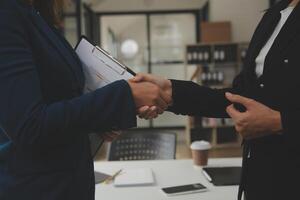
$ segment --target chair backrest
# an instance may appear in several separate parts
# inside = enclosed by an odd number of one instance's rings
[[[103,138],[102,138],[101,134],[93,133],[91,134],[89,134],[90,146],[91,153],[93,158],[95,158],[97,154],[98,151],[104,142]]]
[[[175,159],[176,153],[176,134],[174,133],[157,132],[153,133],[136,133],[128,132],[130,133],[125,133],[118,139],[111,144],[110,147],[108,158],[109,161],[116,161],[137,160],[168,160]]]

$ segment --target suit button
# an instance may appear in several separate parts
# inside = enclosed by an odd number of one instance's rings
[[[264,84],[260,84],[260,88],[264,88]]]

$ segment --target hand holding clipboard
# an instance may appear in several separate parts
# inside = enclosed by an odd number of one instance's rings
[[[85,80],[84,92],[88,93],[105,86],[113,82],[124,79],[124,80],[128,80],[134,77],[135,73],[114,58],[108,53],[99,47],[94,45],[85,37],[81,37],[81,38],[75,48],[75,52],[76,52],[82,64]],[[103,135],[108,135],[111,133],[105,133],[100,136],[97,134],[89,134],[90,143],[91,145],[91,152],[94,158],[104,141]]]

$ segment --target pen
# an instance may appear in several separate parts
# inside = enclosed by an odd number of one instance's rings
[[[212,180],[208,173],[203,169],[202,172],[203,174],[210,183]]]
[[[115,179],[115,177],[117,177],[122,171],[122,169],[121,169],[118,171],[113,175],[107,178],[104,182],[106,184],[107,184]]]

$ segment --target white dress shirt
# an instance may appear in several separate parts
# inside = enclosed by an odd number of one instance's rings
[[[263,74],[265,61],[266,57],[272,46],[274,42],[281,30],[284,25],[292,12],[294,8],[293,6],[290,6],[285,9],[281,11],[281,18],[273,33],[265,45],[261,50],[255,61],[256,61],[256,70],[255,70],[257,77],[259,77]]]

